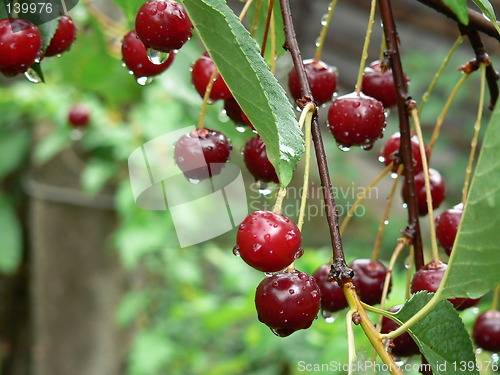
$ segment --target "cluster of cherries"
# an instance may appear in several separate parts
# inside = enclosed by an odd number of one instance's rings
[[[42,48],[43,43],[40,31],[37,26],[27,19],[19,18],[6,18],[0,20],[0,72],[6,76],[14,76],[18,74],[27,72],[29,68],[46,57],[57,56],[70,49],[76,37],[76,29],[74,24],[69,16],[62,15],[59,20],[57,29],[44,52]]]

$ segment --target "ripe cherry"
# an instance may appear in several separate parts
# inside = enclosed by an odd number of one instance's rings
[[[252,124],[239,105],[237,101],[233,97],[228,99],[224,100],[224,109],[227,115],[235,124],[240,125],[249,126],[254,129]]]
[[[436,219],[436,235],[439,242],[449,256],[452,250],[460,223],[463,212],[463,204],[461,203],[452,208],[445,211]]]
[[[362,83],[362,92],[382,102],[385,108],[390,108],[396,105],[397,102],[396,97],[396,91],[394,83],[392,69],[381,65],[381,62],[377,60],[371,63],[364,71]],[[405,76],[407,83],[409,82],[409,78]]]
[[[192,82],[199,94],[203,97],[212,75],[215,69],[215,64],[209,55],[205,53],[195,63],[192,68]],[[221,76],[218,73],[211,90],[210,95],[210,100],[227,99],[232,98],[232,94]]]
[[[328,113],[328,125],[340,148],[348,148],[352,146],[360,146],[364,149],[368,150],[372,148],[375,141],[383,136],[383,131],[386,125],[386,118],[384,109],[382,103],[375,99],[362,94],[353,93],[336,98],[330,106]]]
[[[237,236],[236,245],[234,249],[234,253],[241,256],[244,261],[255,269],[265,272],[275,272],[283,269],[302,256],[303,252],[301,248],[302,239],[301,232],[293,221],[283,215],[270,211],[257,211],[248,215],[239,226]]]
[[[165,52],[169,52],[173,50],[179,49],[191,38],[193,26],[182,4],[171,0],[151,0],[142,5],[137,14],[135,22],[135,27],[138,36],[147,48],[151,48],[158,51]]]
[[[261,137],[257,135],[249,140],[247,142],[244,149],[244,160],[247,167],[250,172],[257,180],[265,182],[274,182],[278,184],[279,180],[274,167],[269,160],[267,156],[266,147]]]
[[[396,172],[402,162],[400,157],[398,156],[399,152],[400,142],[400,134],[398,131],[389,138],[379,154],[379,160],[383,162],[387,166],[392,162],[394,163],[393,172]],[[411,145],[413,160],[414,173],[417,174],[422,171],[422,164],[421,155],[418,138],[415,134],[411,138]],[[428,155],[428,150],[426,146],[426,152]]]
[[[473,338],[477,346],[489,351],[496,352],[500,352],[500,311],[494,310],[487,310],[479,315],[475,322],[473,329]]]
[[[80,104],[77,104],[72,107],[69,113],[68,118],[69,123],[74,127],[84,127],[88,125],[90,120],[90,113],[89,108],[85,106]]]
[[[324,311],[331,312],[335,312],[346,308],[348,304],[342,289],[335,280],[330,280],[330,274],[331,264],[325,264],[316,270],[313,275],[319,288],[321,292],[321,307]]]
[[[225,135],[217,131],[204,128],[202,129],[197,129],[183,136],[176,142],[174,152],[174,158],[177,164],[187,178],[194,181],[208,178],[219,174],[229,159],[230,153],[232,148],[228,140]]]
[[[370,305],[374,305],[380,303],[382,297],[384,284],[387,273],[387,268],[379,261],[374,261],[370,259],[357,259],[350,264],[350,266],[354,272],[353,282],[359,296],[362,301]],[[389,285],[389,292],[391,288]]]
[[[393,345],[391,349],[392,355],[400,357],[405,357],[420,353],[419,347],[418,346],[408,332],[404,332],[404,333],[392,340]],[[388,333],[397,329],[399,325],[391,319],[384,316],[382,320],[381,333]],[[395,313],[401,309],[402,305],[397,305],[387,311]]]
[[[433,293],[437,291],[447,268],[447,264],[440,261],[432,261],[417,271],[414,275],[411,284],[411,292],[414,293],[425,290]],[[460,298],[449,299],[449,300],[457,310],[463,310],[478,303],[480,299]]]
[[[50,41],[49,45],[46,50],[44,56],[47,57],[58,55],[70,49],[71,46],[75,40],[76,36],[76,28],[72,20],[69,16],[62,15],[59,21],[57,30],[54,35]]]
[[[278,336],[285,337],[290,335],[297,330],[309,328],[316,318],[320,308],[320,291],[314,278],[303,272],[296,271],[294,272],[286,272],[275,274],[262,280],[257,288],[255,298],[255,303],[259,321],[265,324]]]
[[[313,97],[315,101],[319,106],[331,100],[337,86],[337,79],[336,68],[332,67],[321,61],[310,60],[304,60],[304,66]],[[298,76],[295,69],[293,67],[288,76],[288,80],[289,88],[293,98],[296,100],[302,98]]]
[[[31,21],[19,18],[15,19],[8,18],[0,20],[0,72],[7,76],[14,76],[19,73],[23,73],[27,71],[29,67],[33,65],[39,56],[42,45],[42,41],[40,31]]]
[[[176,52],[170,52],[168,59],[163,63],[158,65],[151,62],[147,56],[146,48],[140,39],[137,38],[136,30],[132,30],[124,37],[121,48],[123,60],[128,69],[133,72],[134,75],[137,79],[141,77],[149,77],[157,75],[166,70],[172,63]]]
[[[433,209],[438,208],[445,198],[446,194],[446,188],[444,180],[441,175],[437,170],[430,168],[429,173],[430,185],[431,189],[432,205]],[[423,171],[415,175],[416,196],[417,198],[418,212],[421,217],[428,213],[424,175]],[[408,192],[407,194],[406,184],[403,184],[403,198],[406,203],[408,200]]]

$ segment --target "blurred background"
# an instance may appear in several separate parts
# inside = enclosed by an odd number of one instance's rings
[[[143,211],[134,204],[126,162],[132,151],[148,141],[169,132],[196,123],[202,100],[191,84],[189,68],[204,51],[197,35],[178,53],[171,67],[147,86],[140,86],[121,64],[121,39],[129,30],[121,10],[111,0],[81,1],[70,13],[78,28],[77,42],[64,56],[43,61],[46,84],[33,84],[20,77],[0,80],[0,375],[237,375],[285,375],[318,372],[302,372],[298,363],[348,363],[344,312],[326,320],[320,317],[309,330],[297,332],[283,340],[258,321],[253,302],[255,288],[264,276],[234,256],[235,230],[199,245],[180,248],[169,211]],[[454,23],[417,2],[394,1],[405,71],[410,78],[410,94],[418,103],[460,32]],[[477,73],[464,84],[446,118],[431,164],[442,173],[447,185],[447,199],[437,213],[459,202],[478,103],[479,77]],[[339,1],[328,35],[322,60],[339,68],[339,95],[353,92],[368,18],[369,1]],[[377,156],[385,140],[398,129],[396,112],[390,110],[385,137],[370,151],[355,149],[340,152],[325,125],[325,108],[321,108],[320,118],[341,217],[360,191],[384,169]],[[393,179],[386,177],[363,204],[343,236],[347,259],[369,258]],[[313,162],[310,206],[303,232],[305,255],[296,263],[299,270],[310,273],[329,260],[331,249],[321,199],[317,170]],[[224,132],[233,143],[231,162],[242,167],[250,210],[270,208],[274,201],[275,186],[270,195],[261,194],[251,175],[247,172],[239,152],[253,133],[238,131],[222,110],[222,103],[216,102],[208,108],[206,126]],[[467,41],[463,42],[443,73],[421,119],[427,141],[445,101],[462,74],[455,69],[475,57]],[[312,58],[328,1],[291,0],[297,33],[304,58]],[[398,193],[383,240],[381,258],[387,264],[407,217]],[[406,281],[405,254],[396,267],[388,307],[404,302]],[[74,104],[85,104],[92,114],[89,128],[77,134],[68,124],[67,115]],[[302,167],[300,163],[285,203],[292,219],[296,220]],[[375,23],[368,62],[378,59],[382,33],[379,20]],[[373,351],[361,332],[356,331],[356,342],[361,358],[371,358]],[[477,313],[491,304],[488,295],[478,308],[461,313],[469,330]],[[279,59],[277,76],[285,84],[292,63],[287,55]],[[496,41],[485,36],[484,41],[497,66],[499,49]],[[426,252],[429,245],[427,217],[421,220]],[[239,10],[241,2],[229,0],[229,4]],[[481,358],[491,359],[491,353],[480,353]],[[421,358],[409,358],[417,364]],[[489,116],[486,108],[484,126]]]

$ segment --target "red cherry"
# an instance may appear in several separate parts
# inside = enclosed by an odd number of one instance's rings
[[[265,182],[274,182],[278,184],[279,180],[274,167],[269,160],[267,156],[266,147],[261,137],[257,135],[249,140],[247,142],[244,149],[244,160],[247,167],[250,172],[257,180]]]
[[[319,288],[321,292],[321,307],[324,311],[331,312],[335,312],[346,308],[348,304],[342,289],[335,280],[330,280],[330,274],[331,264],[325,264],[316,270],[313,275]]]
[[[75,127],[84,127],[88,125],[90,120],[90,112],[88,108],[86,106],[78,104],[79,105],[74,105],[71,109],[68,116],[68,120],[71,125]]]
[[[16,19],[9,18],[0,20],[0,72],[7,76],[14,76],[19,73],[23,73],[27,71],[29,67],[33,65],[39,56],[42,45],[41,35],[38,29],[31,21],[19,18]]]
[[[309,60],[304,60],[304,66],[313,97],[317,104],[321,105],[331,100],[337,86],[337,79],[336,68],[332,67],[321,61],[316,61],[311,59]],[[298,77],[295,68],[292,68],[288,76],[288,81],[291,94],[295,100],[302,98]]]
[[[374,305],[380,303],[381,301],[385,279],[387,274],[387,268],[379,261],[373,261],[370,259],[357,259],[350,264],[350,266],[354,272],[353,282],[359,296],[362,301],[370,305]],[[388,292],[392,289],[390,284]]]
[[[316,318],[320,308],[320,291],[314,278],[302,272],[296,271],[292,273],[286,272],[275,274],[262,280],[257,288],[255,298],[255,303],[259,321],[265,324],[278,336],[285,337],[290,335],[297,330],[309,328]]]
[[[383,162],[386,166],[393,162],[394,162],[393,172],[397,171],[400,164],[401,164],[401,160],[399,156],[400,138],[400,134],[401,133],[397,132],[389,138],[379,154],[379,160]],[[422,164],[421,155],[418,138],[415,134],[411,138],[411,146],[413,158],[414,173],[417,174],[422,171]],[[427,157],[428,155],[428,150],[425,146]]]
[[[477,346],[489,351],[496,352],[500,352],[500,311],[494,310],[489,310],[480,314],[476,320],[473,329],[473,338]]]
[[[131,70],[136,78],[156,76],[166,70],[172,63],[175,56],[175,52],[170,52],[168,59],[160,65],[154,64],[148,59],[147,55],[146,48],[140,39],[138,39],[135,30],[132,30],[124,37],[122,45],[122,52],[123,60],[129,70]]]
[[[450,255],[453,247],[460,223],[463,212],[463,204],[461,203],[452,208],[445,211],[436,219],[436,235],[439,242],[444,249],[448,255]]]
[[[445,198],[446,194],[446,188],[444,180],[441,175],[437,170],[430,168],[429,173],[430,185],[431,189],[432,205],[433,209],[438,208]],[[416,193],[419,216],[427,215],[428,211],[426,196],[424,173],[421,172],[415,176]],[[406,203],[408,199],[406,184],[403,184],[403,198]]]
[[[227,115],[235,124],[249,126],[253,129],[254,128],[250,121],[234,98],[224,100],[224,109]]]
[[[135,22],[135,28],[139,37],[146,47],[151,48],[163,52],[169,52],[173,50],[179,49],[191,38],[193,26],[182,4],[175,1],[167,0],[151,0],[142,5],[137,14]]]
[[[236,244],[234,250],[235,254],[240,255],[245,262],[256,269],[265,272],[275,272],[283,269],[302,256],[303,252],[301,248],[302,239],[301,232],[293,221],[283,215],[270,211],[257,211],[248,215],[243,221],[238,228]]]
[[[69,50],[76,38],[76,28],[72,20],[69,16],[64,15],[59,19],[58,27],[47,48],[44,55],[45,57],[49,57],[57,55]]]
[[[375,141],[383,136],[383,131],[386,125],[386,118],[383,106],[381,102],[375,99],[362,94],[353,93],[336,98],[330,106],[328,113],[328,125],[340,148],[347,148],[353,146],[359,146],[367,150],[372,148]]]
[[[404,332],[404,333],[392,340],[394,346],[393,346],[391,350],[392,354],[399,357],[405,357],[421,353],[418,346],[408,332]],[[388,333],[397,329],[399,325],[391,319],[384,316],[382,320],[381,333]],[[402,305],[397,305],[387,311],[396,313],[401,309]]]
[[[432,261],[420,269],[414,274],[411,285],[411,292],[415,293],[423,290],[434,293],[438,290],[439,286],[447,268],[447,264],[443,262],[438,262]],[[454,298],[449,300],[457,310],[463,310],[469,307],[473,306],[479,302],[480,298],[476,299],[464,298]]]
[[[217,131],[205,128],[203,129],[197,129],[183,136],[176,142],[174,152],[174,158],[177,164],[187,178],[194,180],[199,180],[208,178],[219,174],[229,159],[230,152],[232,148],[225,135]]]
[[[206,54],[204,54],[196,61],[192,68],[192,82],[201,97],[204,97],[206,89],[209,83],[211,76],[215,69],[215,65],[212,59]],[[232,98],[232,94],[221,76],[218,74],[210,92],[210,99],[215,100]]]
[[[382,102],[385,108],[390,108],[396,105],[397,101],[396,96],[396,91],[394,83],[392,69],[390,68],[385,70],[381,65],[380,61],[377,60],[371,63],[364,71],[362,83],[362,92]],[[409,81],[408,77],[405,75],[406,82],[408,83]]]

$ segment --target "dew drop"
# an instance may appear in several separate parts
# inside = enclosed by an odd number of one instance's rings
[[[291,295],[295,294],[295,290],[293,289],[289,289],[289,294]]]
[[[140,77],[136,79],[136,80],[139,85],[144,86],[149,84],[153,81],[153,77]]]
[[[315,46],[318,47],[320,44],[320,38],[318,37],[315,42]]]
[[[273,284],[274,287],[277,287],[278,286],[278,282],[276,281],[274,281]]]
[[[351,149],[350,148],[349,146],[346,146],[339,144],[336,146],[342,151],[347,152]]]
[[[258,190],[260,194],[264,196],[268,196],[272,193],[272,189],[270,189],[269,185],[260,181],[259,184],[259,190]]]
[[[365,144],[361,146],[362,149],[366,151],[368,151],[372,149],[373,148],[373,144],[371,143],[369,144]]]
[[[190,178],[188,178],[188,181],[193,184],[198,184],[200,183],[200,179]]]
[[[267,241],[270,241],[271,239],[271,235],[269,234],[265,234],[264,238],[266,242]]]
[[[392,174],[391,172],[391,177],[392,179],[396,179],[398,176],[398,174],[394,172]]]
[[[325,319],[325,322],[330,324],[334,322],[335,321],[335,317],[333,316],[331,312],[325,311],[323,309],[322,314],[322,315]]]
[[[126,67],[126,66],[125,62],[122,62],[121,66],[122,64],[122,67]]]
[[[378,159],[378,161],[384,163],[385,161],[385,157],[383,156],[379,156]]]
[[[322,26],[326,26],[328,19],[328,14],[327,14],[323,15],[323,16],[321,20],[321,24]]]
[[[308,277],[307,273],[303,272],[300,272],[298,276],[299,278],[299,279],[303,280],[307,280],[308,278]]]
[[[258,243],[254,243],[252,247],[254,252],[255,252],[259,251],[262,247],[262,245]]]
[[[273,273],[271,272],[265,272],[265,276],[268,277],[272,277],[273,275]]]
[[[402,206],[403,208],[407,208],[408,207],[407,203],[403,203]]]
[[[147,56],[150,62],[156,65],[160,65],[164,63],[167,59],[169,54],[165,52],[159,51],[152,48],[147,48]]]
[[[299,259],[303,254],[304,253],[302,249],[301,249],[294,254],[294,259]]]
[[[384,223],[384,225],[388,225],[389,224],[389,220],[385,220]]]
[[[39,75],[34,69],[30,68],[24,73],[24,74],[28,81],[37,84],[42,82],[42,78]]]
[[[354,101],[353,103],[352,101],[352,105],[355,109],[356,108],[360,107],[361,103],[358,101]]]
[[[239,247],[240,246],[235,245],[237,246],[234,246],[232,251],[235,256],[240,256]]]
[[[235,127],[236,131],[241,132],[239,133],[244,133],[248,128],[248,127],[241,125],[236,125]]]

